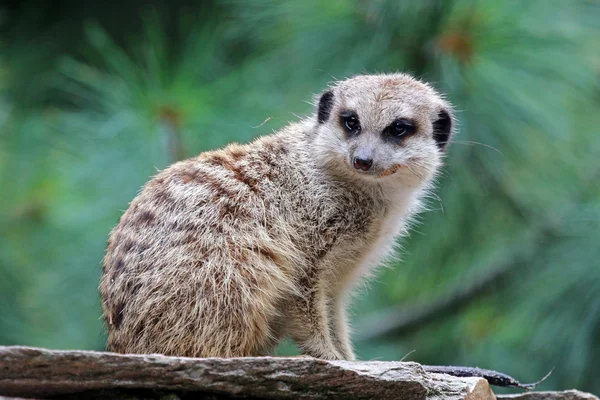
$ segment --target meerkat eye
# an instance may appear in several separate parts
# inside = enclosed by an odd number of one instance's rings
[[[407,125],[402,121],[395,121],[392,126],[393,134],[397,136],[401,136],[407,133]]]
[[[349,133],[354,133],[359,132],[361,128],[359,119],[355,112],[347,112],[340,115],[343,128]]]
[[[383,131],[383,135],[391,140],[395,140],[402,139],[407,136],[414,133],[416,129],[414,124],[411,120],[403,119],[398,119],[393,122]]]
[[[348,130],[353,131],[359,127],[359,123],[357,118],[354,116],[349,116],[344,119],[345,125],[345,126]]]

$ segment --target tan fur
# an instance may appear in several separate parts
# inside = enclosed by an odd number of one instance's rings
[[[110,350],[125,353],[160,353],[168,355],[203,357],[257,356],[267,354],[286,336],[291,336],[305,354],[326,359],[354,359],[345,310],[350,289],[390,253],[396,238],[406,230],[408,219],[419,210],[420,200],[430,186],[443,157],[432,136],[432,124],[441,109],[449,110],[449,106],[432,88],[404,74],[358,76],[332,85],[334,100],[329,118],[321,124],[315,115],[247,145],[234,144],[175,164],[155,176],[132,202],[110,235],[100,287]],[[418,132],[397,146],[382,142],[378,133],[397,117],[411,117],[418,123]],[[350,156],[359,146],[370,146],[376,156],[373,173],[359,173],[351,167]],[[364,133],[350,141],[341,129],[338,112],[350,108],[358,112]]]

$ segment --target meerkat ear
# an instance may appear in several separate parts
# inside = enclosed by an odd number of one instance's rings
[[[453,124],[452,119],[450,112],[443,108],[438,114],[438,118],[433,124],[433,135],[438,147],[444,151],[451,137]]]
[[[331,112],[333,104],[334,96],[333,91],[329,90],[322,95],[319,101],[318,108],[318,122],[323,123],[327,121]]]

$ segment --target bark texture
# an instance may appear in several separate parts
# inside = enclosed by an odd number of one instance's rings
[[[282,358],[272,357],[223,359],[217,358],[198,359],[173,357],[158,355],[123,355],[111,353],[84,351],[62,351],[23,347],[0,347],[0,396],[39,398],[58,396],[65,398],[152,398],[159,399],[248,397],[270,399],[308,398],[313,399],[345,398],[364,399],[421,399],[442,400],[451,399],[486,400],[496,398],[483,378],[458,378],[442,374],[426,373],[420,364],[409,362],[363,362],[327,361],[308,358]],[[529,393],[520,395],[523,400],[599,400],[593,396],[578,391]]]

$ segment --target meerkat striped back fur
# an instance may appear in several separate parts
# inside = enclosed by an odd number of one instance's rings
[[[361,75],[335,83],[316,99],[314,115],[246,145],[235,144],[176,163],[159,173],[146,184],[110,234],[100,287],[104,316],[108,329],[108,349],[120,353],[161,353],[166,355],[200,357],[232,357],[268,355],[283,338],[291,336],[304,354],[323,359],[354,359],[346,312],[351,289],[391,253],[397,238],[406,232],[408,220],[420,210],[420,201],[430,187],[441,165],[453,126],[452,107],[432,87],[405,74]]]

